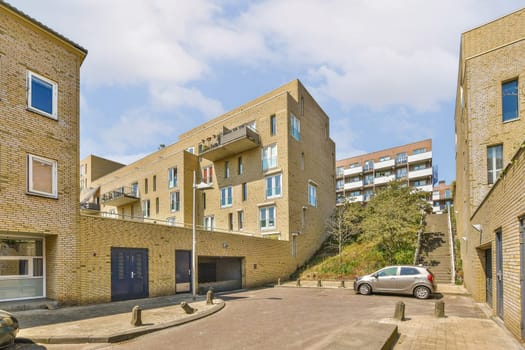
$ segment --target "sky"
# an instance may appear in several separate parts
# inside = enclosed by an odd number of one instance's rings
[[[14,6],[87,49],[88,55],[81,68],[81,93],[80,126],[81,159],[92,154],[128,164],[158,149],[159,145],[177,143],[178,135],[298,77],[330,117],[331,138],[336,142],[336,158],[341,159],[429,138],[433,139],[433,157],[440,179],[448,183],[455,179],[454,111],[461,33],[519,9],[523,1],[463,0],[181,0],[7,0]]]

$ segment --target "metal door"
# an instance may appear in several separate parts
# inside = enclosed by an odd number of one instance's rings
[[[491,308],[493,305],[493,289],[492,278],[493,274],[492,263],[492,249],[489,249],[485,250],[485,268],[486,290],[486,302]]]
[[[148,250],[141,248],[119,248],[111,247],[111,301],[125,300],[148,297]]]
[[[496,289],[497,297],[496,295],[497,301],[497,316],[503,319],[504,314],[503,311],[503,262],[502,239],[502,232],[497,230],[496,235]]]
[[[185,250],[176,250],[175,252],[176,262],[175,260],[176,282],[176,293],[187,292],[191,292],[191,251]]]

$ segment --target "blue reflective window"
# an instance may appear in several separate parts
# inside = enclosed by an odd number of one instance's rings
[[[30,72],[28,76],[29,82],[29,90],[28,107],[36,111],[56,119],[57,114],[56,107],[57,103],[56,98],[56,91],[57,87],[56,83]]]
[[[514,80],[502,84],[502,120],[505,121],[516,119],[518,118],[518,80]]]

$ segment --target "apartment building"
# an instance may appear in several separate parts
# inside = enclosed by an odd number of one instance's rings
[[[444,181],[439,181],[438,184],[433,187],[432,197],[432,201],[433,213],[442,213],[450,208],[453,204],[452,185],[448,184]]]
[[[66,301],[71,300],[78,291],[78,285],[74,281],[74,272],[79,264],[79,190],[78,186],[79,150],[79,72],[87,51],[77,44],[2,1],[0,5],[0,247],[0,300],[36,298],[45,296]]]
[[[494,313],[517,338],[525,339],[525,282],[523,275],[525,268],[525,198],[525,129],[523,89],[520,85],[525,75],[525,8],[466,32],[461,35],[460,56],[455,115],[456,143],[456,187],[454,200],[458,234],[461,244],[465,285],[477,301],[486,303]]]
[[[333,202],[334,172],[325,170],[335,163],[334,144],[329,136],[329,123],[326,115],[297,79],[251,102],[180,135],[178,142],[163,148],[129,165],[116,170],[91,182],[91,189],[97,188],[90,200],[94,202],[99,200],[103,214],[128,219],[161,222],[172,225],[190,227],[192,223],[192,200],[194,180],[209,187],[199,191],[196,201],[196,210],[198,226],[210,231],[239,232],[283,240],[291,240],[293,235],[317,233],[323,231],[324,223]]]
[[[346,201],[367,202],[373,195],[375,190],[393,180],[399,180],[406,181],[409,186],[428,192],[432,192],[433,178],[432,155],[432,140],[428,139],[409,144],[336,161],[336,200],[338,205]]]

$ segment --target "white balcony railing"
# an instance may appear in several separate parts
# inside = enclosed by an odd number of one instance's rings
[[[357,181],[355,182],[345,183],[344,188],[345,190],[349,190],[353,189],[360,188],[363,186],[363,181]]]
[[[428,152],[421,153],[408,156],[408,162],[411,163],[432,159],[432,151],[428,151]]]
[[[416,189],[427,192],[431,192],[433,189],[432,185],[424,185],[422,186],[415,186]]]
[[[374,180],[375,185],[384,184],[391,181],[395,180],[395,176],[394,174],[386,176],[378,177],[377,176]]]
[[[359,167],[355,167],[347,169],[344,170],[344,175],[346,176],[350,175],[359,174],[362,172],[362,166],[357,166]]]
[[[378,169],[391,168],[395,165],[395,160],[393,159],[389,159],[391,160],[387,160],[375,163],[375,169],[378,170]]]
[[[409,179],[432,176],[433,172],[432,168],[427,168],[425,169],[417,170],[413,171],[409,171],[408,175]]]

